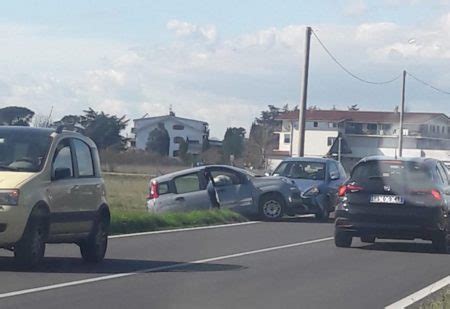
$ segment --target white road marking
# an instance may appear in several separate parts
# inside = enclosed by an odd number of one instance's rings
[[[444,278],[406,297],[384,308],[389,309],[394,309],[405,308],[421,300],[439,290],[449,285],[450,285],[450,275]]]
[[[248,221],[250,222],[234,223],[230,224],[214,225],[198,227],[186,228],[175,229],[167,230],[156,231],[146,232],[132,233],[128,234],[124,234],[109,236],[110,239],[121,238],[129,237],[142,236],[157,234],[171,233],[180,232],[190,231],[201,230],[210,229],[221,228],[238,226],[245,225],[260,223],[259,221]]]
[[[180,268],[189,266],[193,264],[199,264],[212,262],[235,258],[245,256],[274,251],[284,249],[298,247],[311,244],[319,243],[332,240],[334,237],[328,237],[326,238],[318,239],[284,245],[266,248],[257,250],[242,252],[234,254],[198,260],[178,264],[156,267],[128,273],[122,273],[74,281],[51,285],[34,288],[15,291],[0,294],[0,299],[40,292],[58,289],[67,287],[76,286],[98,282],[133,276],[134,275],[168,270]]]

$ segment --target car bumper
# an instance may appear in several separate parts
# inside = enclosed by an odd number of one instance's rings
[[[385,211],[374,213],[370,211],[360,211],[337,209],[336,214],[335,227],[337,231],[344,231],[349,233],[354,236],[370,235],[378,238],[397,239],[414,239],[416,238],[428,240],[432,239],[433,235],[446,229],[447,223],[447,218],[442,208],[438,207],[425,207],[425,206],[407,210],[402,212],[396,210],[388,209]]]
[[[26,225],[26,220],[29,214],[28,215],[29,210],[24,208],[20,206],[0,206],[0,247],[6,247],[15,243],[20,240]]]

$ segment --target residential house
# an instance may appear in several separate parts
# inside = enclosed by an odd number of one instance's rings
[[[353,162],[369,155],[379,155],[396,156],[398,152],[398,135],[400,114],[396,111],[392,112],[340,110],[307,110],[306,115],[305,148],[305,156],[332,156],[337,157],[339,150],[342,158],[351,159]],[[404,129],[403,156],[433,157],[445,161],[450,161],[450,120],[448,116],[442,113],[423,113],[412,112],[404,114]],[[279,143],[278,148],[274,150],[274,157],[298,156],[299,140],[298,123],[299,111],[292,111],[281,114],[278,119],[282,121],[281,131],[276,132],[279,136]]]
[[[188,153],[196,155],[200,154],[202,151],[204,141],[208,139],[209,134],[208,123],[203,121],[178,117],[172,112],[168,115],[142,118],[134,120],[134,125],[132,132],[135,136],[133,144],[135,148],[145,150],[149,134],[162,123],[170,136],[169,157],[178,157],[180,144],[184,139],[188,144]]]

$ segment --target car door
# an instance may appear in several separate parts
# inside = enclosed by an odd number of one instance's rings
[[[245,175],[234,170],[222,167],[207,168],[207,171],[211,174],[218,201],[221,207],[226,208],[244,207],[253,205],[253,199],[251,183],[245,176]]]
[[[52,169],[51,182],[48,187],[47,193],[51,215],[50,216],[50,234],[63,234],[72,233],[76,229],[73,220],[73,212],[78,206],[76,200],[76,196],[74,192],[77,188],[77,179],[75,178],[74,157],[74,153],[71,144],[70,139],[64,139],[59,142],[53,154],[52,161]]]
[[[172,205],[171,210],[176,211],[186,211],[199,210],[210,209],[211,205],[210,198],[207,191],[205,182],[200,173],[196,172],[175,177],[173,180],[174,190],[174,194],[171,195]]]
[[[338,200],[338,196],[337,193],[339,188],[342,184],[344,175],[341,175],[341,172],[337,163],[332,161],[331,161],[329,162],[328,163],[328,173],[327,177],[328,183],[328,194],[330,201],[332,205],[336,205]]]
[[[71,141],[76,159],[74,163],[75,169],[75,176],[77,179],[77,184],[73,190],[74,198],[76,202],[76,211],[80,212],[77,214],[78,227],[79,231],[89,231],[95,218],[96,212],[102,202],[103,184],[101,178],[96,175],[93,162],[92,151],[88,144],[81,140],[74,137]]]

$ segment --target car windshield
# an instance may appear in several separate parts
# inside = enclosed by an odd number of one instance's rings
[[[322,180],[324,180],[325,176],[325,163],[302,161],[298,161],[296,162],[282,162],[276,169],[273,174],[290,178],[297,179]]]
[[[36,172],[41,170],[45,160],[49,147],[51,143],[51,139],[49,135],[30,131],[31,132],[25,132],[21,130],[0,129],[0,171]]]

